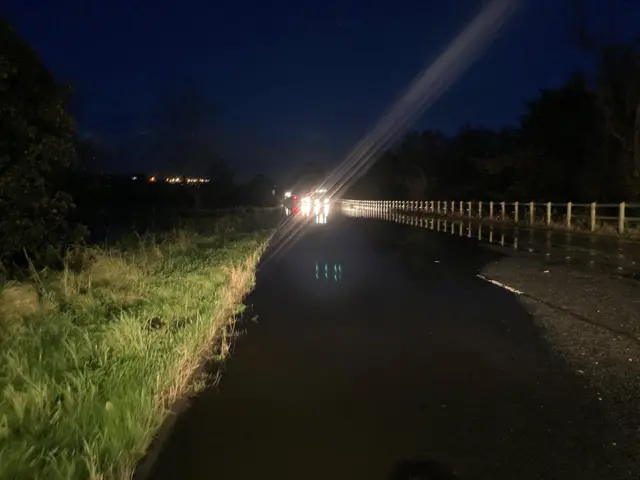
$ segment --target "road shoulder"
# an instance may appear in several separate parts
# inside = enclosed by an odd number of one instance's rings
[[[536,257],[515,255],[504,257],[486,265],[479,273],[486,278],[500,282],[522,293],[516,295],[542,329],[546,339],[554,351],[566,360],[573,370],[587,379],[591,383],[617,431],[618,440],[613,446],[620,449],[636,466],[640,449],[640,414],[636,400],[640,394],[640,282],[602,273],[560,264],[549,264]]]

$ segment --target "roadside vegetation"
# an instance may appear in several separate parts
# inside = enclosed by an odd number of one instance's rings
[[[100,156],[78,133],[69,108],[72,90],[56,81],[39,57],[6,21],[0,20],[0,479],[128,479],[175,400],[207,384],[201,367],[207,359],[221,359],[227,354],[236,316],[243,309],[242,298],[253,286],[256,265],[278,213],[275,209],[260,210],[247,208],[221,211],[250,197],[264,207],[274,199],[271,185],[265,178],[242,189],[233,184],[231,173],[210,151],[201,152],[165,131],[162,136],[187,150],[171,149],[173,157],[198,161],[200,167],[219,172],[206,187],[184,187],[91,173],[85,161]]]
[[[224,357],[229,347],[229,335],[236,315],[242,310],[242,297],[253,286],[255,267],[267,237],[265,230],[244,233],[237,228],[237,218],[224,218],[214,223],[208,233],[180,229],[160,237],[129,237],[113,247],[76,248],[67,254],[62,271],[33,270],[26,280],[6,282],[0,290],[0,479],[28,478],[57,479],[129,479],[137,460],[141,458],[175,399],[205,383],[192,377],[205,358]]]

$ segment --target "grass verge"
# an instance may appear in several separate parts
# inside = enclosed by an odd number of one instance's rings
[[[28,478],[37,479],[128,479],[175,400],[193,387],[192,376],[202,361],[213,355],[224,356],[228,350],[227,331],[242,308],[242,298],[253,286],[256,265],[267,240],[267,232],[242,233],[220,232],[206,235],[180,229],[163,238],[138,238],[113,248],[90,248],[69,253],[63,272],[34,272],[28,281],[7,283],[0,288],[0,479]]]

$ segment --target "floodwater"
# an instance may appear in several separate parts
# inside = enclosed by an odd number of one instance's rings
[[[640,279],[640,242],[611,236],[598,235],[576,232],[562,231],[477,221],[478,220],[444,218],[420,216],[401,212],[381,211],[347,208],[344,212],[351,217],[374,218],[408,225],[454,236],[472,238],[484,243],[510,250],[516,250],[520,253],[543,255],[546,262],[567,264],[602,269],[627,277]]]
[[[363,480],[387,479],[402,462],[434,461],[456,470],[461,479],[626,479],[622,461],[615,446],[616,437],[590,384],[551,352],[536,324],[514,295],[476,277],[477,270],[500,255],[475,243],[451,238],[451,227],[458,236],[460,225],[440,223],[432,232],[378,220],[351,218],[338,214],[303,224],[298,240],[259,268],[255,290],[247,300],[248,311],[240,326],[243,331],[222,371],[221,382],[193,399],[191,407],[181,415],[152,472],[152,479],[325,479]]]

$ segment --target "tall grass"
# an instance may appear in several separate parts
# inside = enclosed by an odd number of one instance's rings
[[[266,240],[265,233],[228,233],[236,227],[231,219],[216,226],[217,233],[206,235],[179,229],[163,239],[140,238],[123,242],[116,248],[92,248],[70,252],[63,272],[33,271],[31,281],[0,286],[0,479],[122,479],[130,477],[136,462],[144,453],[173,402],[188,390],[193,374],[206,356],[224,354],[225,331],[241,308],[243,295],[253,286],[255,267]]]

